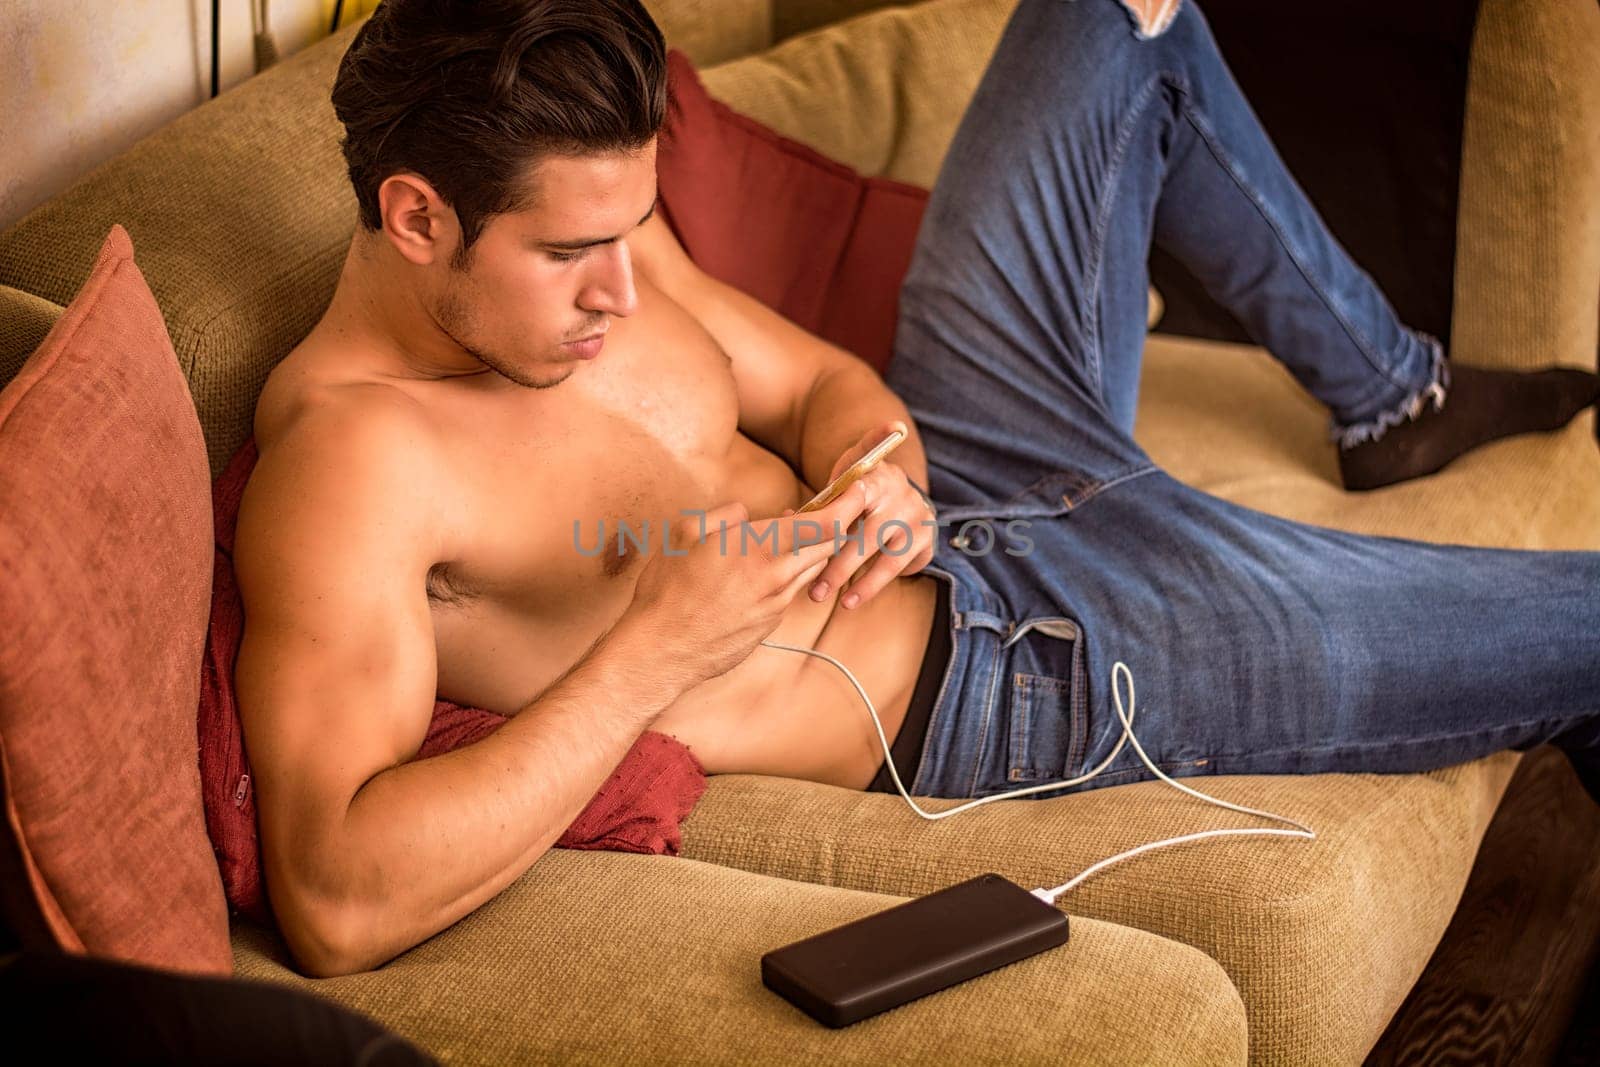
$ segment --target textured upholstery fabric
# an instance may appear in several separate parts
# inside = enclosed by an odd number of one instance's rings
[[[1202,952],[1142,931],[1074,916],[1068,944],[839,1031],[823,1028],[761,985],[759,959],[767,951],[900,902],[897,897],[789,882],[677,858],[551,852],[484,907],[374,972],[331,979],[307,980],[286,969],[282,943],[258,927],[240,925],[235,933],[236,968],[240,976],[281,981],[326,995],[382,1021],[451,1064],[757,1064],[1138,1063],[1237,1064],[1246,1058],[1244,1009],[1222,969]]]
[[[754,55],[701,70],[701,77],[710,94],[781,134],[796,139],[865,175],[881,175],[931,189],[949,142],[1015,5],[1014,0],[926,0],[907,7],[889,7],[818,29]]]
[[[1325,775],[1296,778],[1236,776],[1192,779],[1187,784],[1225,800],[1280,813],[1307,823],[1320,835],[1316,842],[1258,839],[1202,843],[1158,852],[1106,870],[1059,902],[1066,912],[1148,930],[1201,949],[1224,965],[1247,1006],[1252,1060],[1272,1063],[1357,1062],[1366,1054],[1428,960],[1451,917],[1482,835],[1518,757],[1505,755],[1421,776]],[[1158,782],[1106,788],[1063,798],[998,803],[936,823],[923,821],[896,795],[864,793],[822,784],[782,782],[764,776],[718,775],[684,826],[683,856],[782,877],[879,892],[919,894],[991,869],[1027,887],[1059,885],[1098,860],[1145,842],[1213,827],[1263,825],[1202,804]],[[954,807],[958,800],[919,800],[928,811]]]
[[[1595,411],[1586,409],[1561,431],[1506,439],[1475,450],[1434,475],[1370,492],[1346,493],[1339,484],[1335,453],[1326,439],[1326,413],[1263,349],[1155,335],[1149,338],[1134,436],[1155,460],[1183,481],[1238,503],[1297,520],[1372,534],[1501,547],[1600,549],[1600,454],[1593,435]]]
[[[919,0],[772,0],[771,24],[773,43],[828,24],[845,20],[856,15],[892,4],[915,3]]]
[[[1453,342],[1464,363],[1532,367],[1555,361],[1594,368],[1600,307],[1600,6],[1590,0],[1481,0],[1469,70],[1460,194]]]
[[[1072,948],[1103,935],[1106,954],[1054,973],[1016,1001],[971,1000],[972,1013],[912,1015],[936,1037],[923,1044],[891,1014],[841,1035],[783,1023],[761,1059],[885,1059],[893,1040],[850,1039],[856,1033],[906,1034],[920,1056],[1010,1059],[1009,1035],[1029,1042],[1032,1015],[1084,1002],[1131,1044],[1109,1049],[1067,1014],[1046,1060],[1222,1062],[1243,1057],[1238,1007],[1166,939],[1078,918],[1079,914],[1143,925],[1223,959],[1250,1012],[1251,1058],[1261,1062],[1349,1062],[1376,1038],[1449,917],[1483,826],[1516,758],[1508,755],[1427,776],[1203,780],[1201,787],[1306,819],[1324,836],[1311,851],[1269,866],[1266,845],[1232,842],[1171,851],[1109,872],[1063,903],[1075,917]],[[468,1063],[501,1060],[518,1047],[532,1060],[700,1059],[707,1034],[740,1059],[772,1022],[754,966],[759,952],[853,915],[829,890],[667,858],[551,853],[488,907],[373,974],[304,984],[356,1005]],[[216,467],[244,440],[260,379],[320,311],[354,218],[336,156],[326,94],[343,41],[298,56],[146,141],[0,238],[0,280],[64,304],[112,218],[142,226],[141,258],[185,358]],[[1500,442],[1425,481],[1359,495],[1339,491],[1318,408],[1261,350],[1154,337],[1147,351],[1138,438],[1174,474],[1223,497],[1297,518],[1371,532],[1528,547],[1595,547],[1595,453],[1590,412],[1559,434]],[[1586,0],[1484,0],[1470,88],[1457,285],[1457,343],[1474,363],[1592,359],[1596,291],[1590,256],[1600,154],[1583,132],[1597,130],[1586,80],[1597,55]],[[717,777],[684,831],[685,854],[862,888],[919,893],[995,861],[1060,882],[1081,864],[1180,826],[1214,825],[1211,812],[1157,785],[1119,787],[1057,802],[1017,802],[926,828],[894,799],[774,778]],[[927,0],[866,15],[753,57],[701,70],[708,90],[734,108],[861,171],[928,186],[1010,10],[1010,0]],[[775,0],[774,32],[780,36],[877,3],[873,0]],[[235,942],[240,970],[292,981],[271,938],[242,925]],[[741,0],[673,6],[705,8],[705,39]],[[995,1041],[962,1046],[976,1017],[993,1022]],[[1073,812],[1044,828],[1048,803]],[[0,299],[0,343],[13,307]],[[1184,1000],[1198,989],[1211,1008]]]
[[[643,0],[644,5],[657,23],[669,45],[683,50],[697,65],[709,65],[763,49],[771,44],[773,25],[772,0],[742,0],[731,4],[724,0]]]
[[[38,346],[64,310],[61,306],[26,292],[0,285],[0,387],[12,379],[20,369],[24,361]]]
[[[210,528],[204,448],[192,403],[124,230],[112,229],[82,290],[0,398],[0,679],[0,753],[4,759],[6,826],[20,852],[54,947],[194,973],[229,974],[228,925],[220,880],[205,836],[195,755],[195,705],[210,589]],[[37,929],[33,915],[7,915],[13,929],[27,937]]]

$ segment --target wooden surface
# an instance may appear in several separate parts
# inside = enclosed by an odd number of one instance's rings
[[[1563,754],[1545,745],[1524,757],[1488,830],[1456,914],[1423,975],[1368,1058],[1367,1064],[1572,1064],[1591,1061],[1596,1039],[1597,949],[1600,945],[1600,809],[1589,797]]]

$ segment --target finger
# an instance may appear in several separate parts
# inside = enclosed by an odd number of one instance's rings
[[[800,591],[813,582],[827,562],[828,557],[820,557],[802,569],[782,586],[779,593],[785,604],[792,602],[795,597],[799,595]]]
[[[865,533],[854,535],[840,546],[828,568],[810,591],[811,598],[820,602],[839,589],[888,546],[898,558],[908,563],[925,549],[931,559],[933,538],[930,528],[918,520],[899,517],[926,510],[921,498],[900,473],[890,481],[890,491],[881,497],[874,497],[874,502],[861,521],[866,524]]]
[[[847,530],[854,521],[869,509],[873,498],[870,483],[862,479],[858,480],[827,505],[811,513],[809,517],[818,519],[831,536],[834,532]]]
[[[901,576],[908,576],[920,573],[931,561],[934,555],[933,545],[931,545],[914,555],[911,562],[901,572]]]
[[[878,543],[875,539],[881,529],[881,524],[873,522],[870,515],[862,518],[858,524],[863,528],[858,531],[851,531],[850,536],[843,539],[809,594],[814,601],[824,601],[832,591],[841,588],[879,552]]]
[[[780,542],[782,554],[814,554],[820,550],[829,556],[833,553],[835,537],[842,538],[852,522],[866,509],[866,491],[858,481],[843,492],[838,498],[816,511],[782,520],[786,528]]]
[[[854,610],[868,602],[900,573],[904,566],[905,558],[880,553],[872,563],[841,597],[840,604],[845,610]]]
[[[830,480],[849,465],[862,457],[885,436],[890,432],[887,424],[880,424],[864,430],[854,444],[847,449],[838,458],[830,475]]]

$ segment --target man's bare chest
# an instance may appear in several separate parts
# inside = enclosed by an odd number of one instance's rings
[[[555,388],[514,397],[504,411],[442,418],[439,437],[447,451],[442,469],[459,473],[445,497],[456,503],[446,520],[452,556],[439,571],[440,586],[462,599],[488,597],[507,609],[549,616],[567,614],[581,601],[594,598],[635,570],[648,545],[659,546],[666,524],[690,509],[707,507],[730,491],[730,478],[748,464],[747,450],[761,451],[739,434],[737,400],[729,360],[712,337],[663,297],[659,308],[614,325],[600,356]]]

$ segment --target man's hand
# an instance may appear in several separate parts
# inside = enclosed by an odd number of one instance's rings
[[[679,688],[685,689],[735,668],[775,629],[796,596],[820,573],[834,552],[835,532],[847,530],[864,512],[865,491],[855,485],[825,507],[802,516],[753,520],[742,503],[727,504],[679,521],[670,530],[670,545],[650,558],[638,575],[633,598],[620,623],[645,632],[658,671],[680,677]]]
[[[821,601],[856,576],[840,603],[848,610],[866,603],[897,576],[915,574],[932,559],[937,529],[935,514],[900,466],[887,458],[859,480],[867,494],[866,510],[850,530],[853,540],[842,544],[809,590],[813,600]],[[908,430],[904,422],[897,419],[868,430],[836,460],[829,474],[830,482],[894,430]]]

